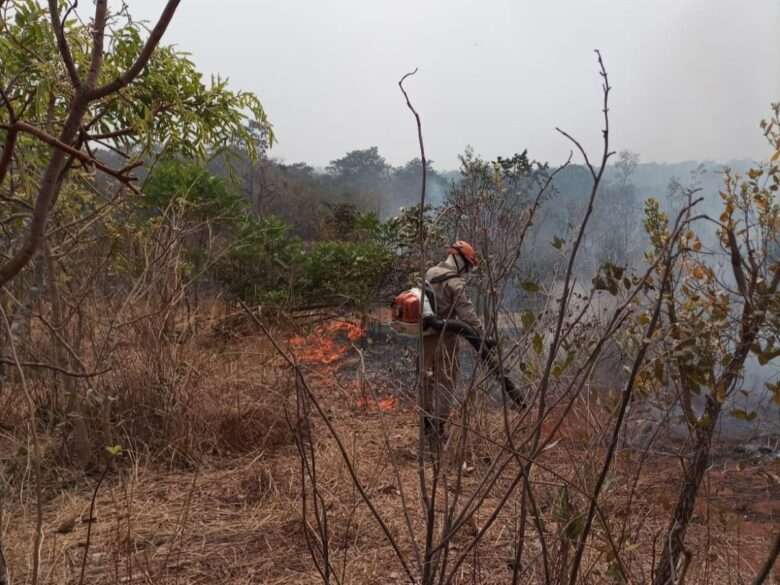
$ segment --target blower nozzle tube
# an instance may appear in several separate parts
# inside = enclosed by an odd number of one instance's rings
[[[526,404],[519,391],[511,380],[503,374],[493,351],[495,343],[482,338],[476,330],[466,322],[455,319],[440,319],[434,316],[424,316],[423,321],[423,326],[441,332],[447,332],[456,334],[464,338],[475,350],[483,363],[489,367],[496,375],[500,382],[505,393],[515,404],[519,408],[525,408]]]

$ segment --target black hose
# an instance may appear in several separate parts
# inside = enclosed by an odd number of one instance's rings
[[[423,317],[423,326],[441,332],[453,333],[462,337],[474,348],[481,360],[489,369],[495,373],[505,393],[515,404],[519,408],[525,408],[526,404],[521,394],[512,381],[507,376],[503,375],[496,358],[494,350],[496,343],[491,340],[483,339],[475,329],[466,322],[455,319],[440,319],[434,316]]]

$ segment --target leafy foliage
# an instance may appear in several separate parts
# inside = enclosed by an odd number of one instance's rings
[[[773,118],[763,126],[775,154],[765,163],[758,165],[741,174],[727,169],[720,195],[722,207],[718,218],[706,218],[717,226],[715,244],[720,250],[708,249],[693,223],[681,235],[676,255],[677,275],[672,286],[664,292],[667,324],[664,330],[664,347],[642,379],[646,386],[664,389],[673,381],[678,385],[681,405],[691,429],[711,428],[723,405],[738,389],[738,382],[750,353],[754,354],[759,365],[765,365],[780,355],[777,316],[780,305],[780,262],[776,252],[780,229],[780,206],[776,199],[780,184],[780,171],[776,154],[779,144],[776,105]],[[655,261],[661,248],[669,241],[672,228],[669,219],[654,199],[646,203],[645,224],[652,246],[646,255],[649,262]],[[733,416],[746,421],[752,421],[756,414],[737,407],[729,411]],[[691,395],[704,395],[707,407],[703,413],[695,412]],[[717,253],[725,265],[720,269],[710,258]],[[694,192],[688,191],[687,198],[691,200]]]
[[[166,159],[158,164],[146,182],[144,219],[151,213],[162,217],[174,211],[187,224],[184,230],[192,235],[187,241],[188,253],[192,263],[211,274],[234,294],[256,301],[283,304],[301,304],[329,300],[333,302],[365,305],[372,297],[395,260],[384,225],[372,214],[358,212],[354,206],[347,204],[333,205],[324,230],[325,239],[307,245],[293,235],[289,224],[273,216],[255,216],[247,201],[223,179],[213,175],[196,162],[177,159]],[[214,247],[205,237],[215,238],[215,234],[221,238],[221,250],[208,256],[207,249]]]

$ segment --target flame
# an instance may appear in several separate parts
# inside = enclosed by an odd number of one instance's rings
[[[298,362],[304,364],[321,366],[315,370],[317,379],[329,385],[333,383],[333,377],[337,368],[334,364],[347,355],[350,349],[350,345],[365,336],[365,330],[360,324],[350,321],[330,321],[316,327],[307,336],[296,336],[289,339],[288,343]],[[356,401],[357,407],[367,411],[382,412],[393,412],[399,410],[399,398],[395,396],[385,396],[374,400],[364,396]],[[341,388],[348,388],[355,392],[363,391],[361,379],[359,373],[353,381],[339,384]]]
[[[363,408],[367,410],[375,410],[383,412],[392,412],[397,410],[399,402],[398,397],[394,396],[386,396],[388,397],[381,398],[375,401],[367,398],[362,398],[358,399],[357,404],[358,408]]]
[[[365,330],[359,324],[347,321],[332,321],[316,327],[309,335],[304,337],[300,336],[293,337],[289,340],[289,344],[299,362],[309,364],[331,365],[346,355],[349,350],[349,344],[337,339],[340,334],[345,334],[348,342],[353,343],[363,337]]]

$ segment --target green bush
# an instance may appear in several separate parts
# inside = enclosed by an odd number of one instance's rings
[[[324,241],[315,243],[308,252],[302,255],[301,274],[297,288],[301,297],[311,299],[326,298],[345,302],[349,304],[364,305],[370,301],[380,287],[385,277],[392,268],[395,257],[391,250],[379,242],[371,240],[360,242]]]
[[[225,180],[210,173],[201,165],[195,162],[176,159],[163,159],[157,163],[144,185],[144,201],[147,211],[158,214],[164,214],[170,209],[186,212],[193,220],[210,221],[216,224],[233,225],[247,215],[248,206],[246,201],[240,194],[229,188]]]
[[[234,242],[228,254],[215,265],[213,272],[219,281],[232,293],[249,301],[276,304],[286,304],[292,300],[296,275],[302,254],[302,247],[300,241],[291,235],[290,226],[277,218],[269,217],[258,218],[251,216],[246,216],[238,227]]]
[[[329,207],[329,214],[324,220],[323,240],[305,244],[293,235],[292,226],[275,216],[258,217],[251,212],[248,202],[222,179],[211,174],[202,166],[194,162],[170,159],[159,162],[146,182],[144,211],[139,219],[148,226],[156,224],[151,219],[166,221],[170,211],[175,211],[179,225],[186,223],[189,235],[184,241],[189,264],[197,267],[204,277],[216,282],[232,294],[251,302],[284,305],[305,305],[322,302],[364,306],[369,303],[395,265],[400,248],[397,222],[381,223],[375,214],[361,212],[351,204],[340,204]],[[202,236],[210,236],[215,231],[220,235],[221,251],[217,257],[207,258]]]

